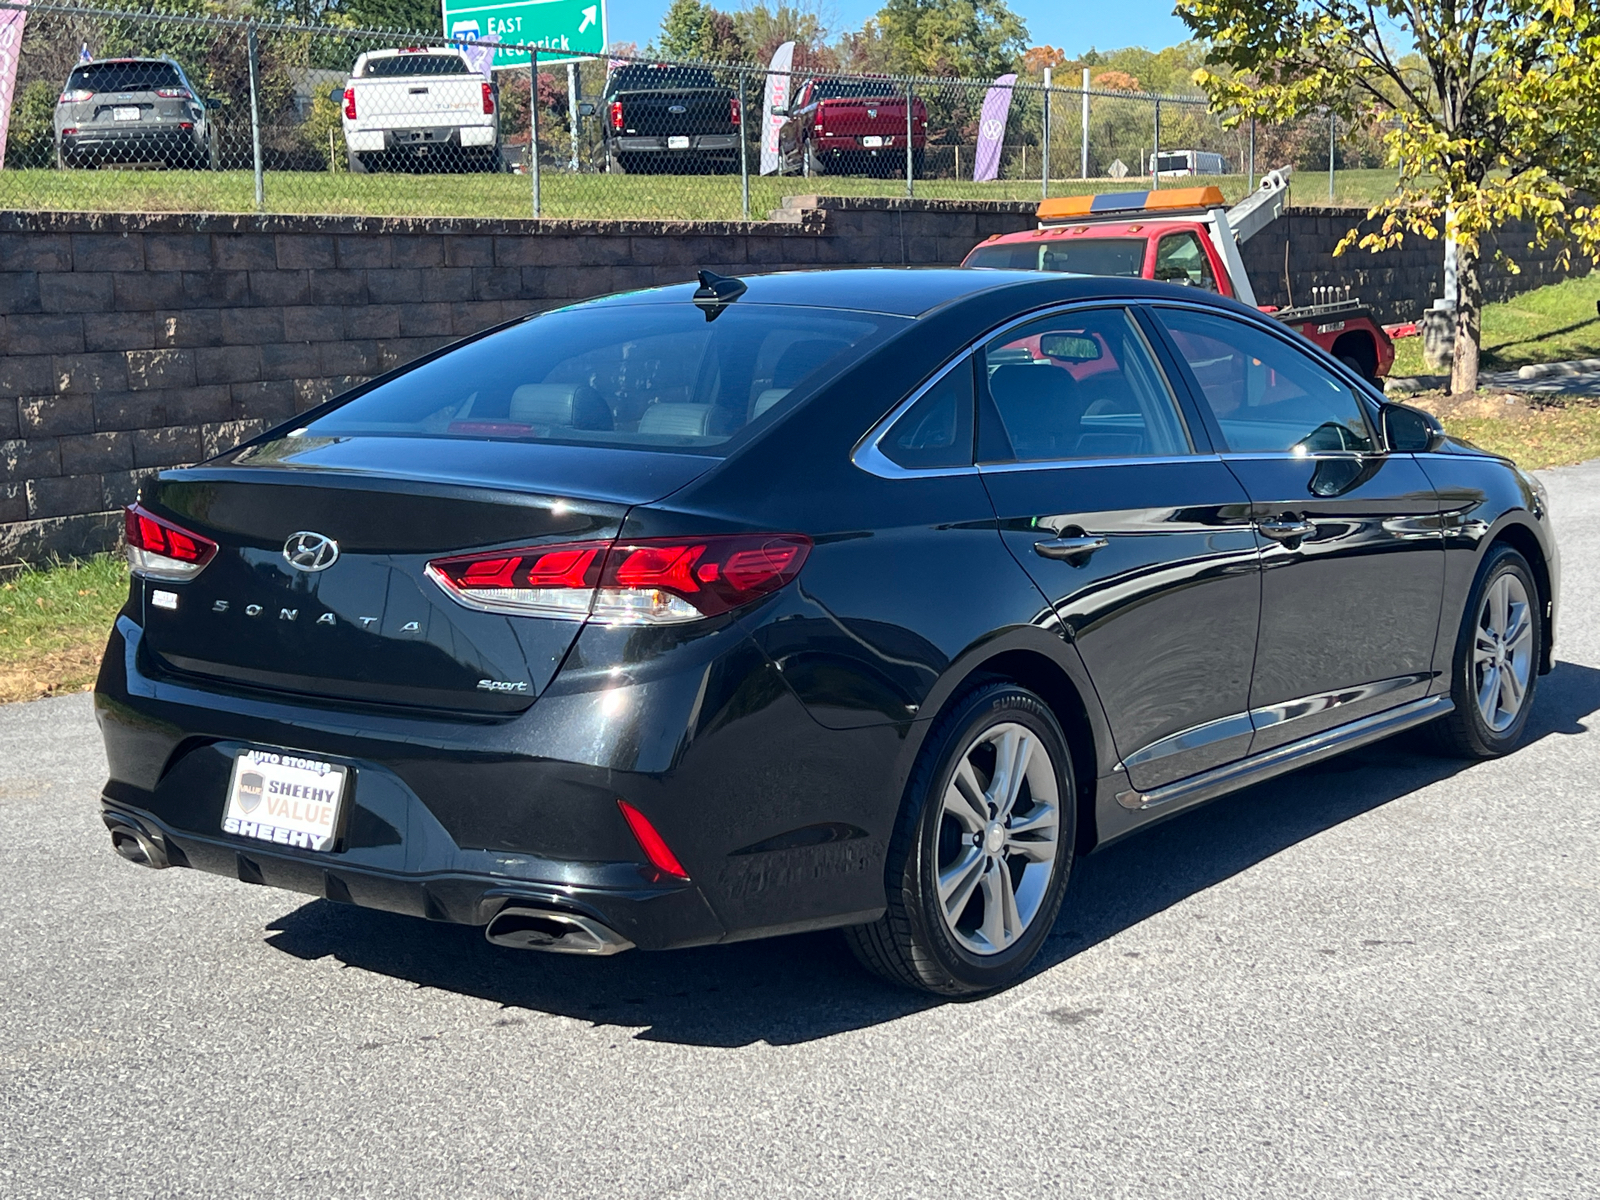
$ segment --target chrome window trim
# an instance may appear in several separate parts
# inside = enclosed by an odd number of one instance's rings
[[[986,343],[1028,323],[1060,314],[1114,307],[1131,314],[1132,306],[1149,303],[1145,299],[1106,297],[1048,306],[1012,319],[976,337],[863,435],[851,452],[851,463],[871,475],[887,479],[947,477],[981,473],[976,462],[959,467],[906,468],[890,460],[878,445],[896,421],[959,364],[971,363],[974,353]],[[1155,456],[1146,458],[1078,459],[987,464],[981,470],[1030,469],[1060,465],[1099,465],[1144,462],[1192,461],[1216,456],[1192,449],[1190,454],[1178,456]],[[1175,389],[1136,319],[1132,322],[1176,409],[1184,434],[1194,448],[1194,439]],[[1185,305],[1212,312],[1204,305]]]
[[[1015,460],[1006,462],[980,464],[977,468],[980,474],[1003,473],[1033,470],[1051,470],[1075,467],[1142,466],[1177,465],[1198,462],[1217,462],[1220,456],[1209,452],[1194,452],[1189,454],[1109,457],[1088,457],[1046,460]]]

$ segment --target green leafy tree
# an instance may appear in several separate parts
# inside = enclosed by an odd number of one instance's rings
[[[1019,69],[1029,41],[1025,23],[1000,0],[889,0],[862,33],[881,41],[883,65],[899,73],[934,76],[957,76],[986,79]]]
[[[1326,106],[1368,128],[1382,128],[1389,163],[1399,169],[1398,191],[1368,214],[1377,226],[1363,235],[1353,229],[1340,244],[1376,250],[1397,245],[1409,234],[1436,239],[1442,226],[1456,240],[1459,290],[1450,391],[1469,392],[1476,388],[1480,335],[1483,238],[1512,220],[1531,222],[1535,244],[1560,243],[1600,257],[1600,216],[1583,197],[1600,183],[1600,12],[1592,0],[1190,0],[1179,0],[1178,13],[1195,33],[1209,40],[1215,70],[1201,69],[1194,74],[1215,108],[1283,123]]]
[[[354,27],[389,29],[417,32],[442,32],[442,15],[439,0],[344,0],[333,9],[343,21]]]
[[[662,19],[659,52],[668,59],[694,59],[710,61],[742,61],[749,55],[733,16],[717,9],[703,0],[675,0]]]

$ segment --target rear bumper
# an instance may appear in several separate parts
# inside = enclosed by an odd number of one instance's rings
[[[424,154],[446,148],[490,148],[497,144],[497,130],[491,125],[476,126],[443,126],[350,131],[346,133],[347,147],[351,152],[364,153],[390,152]]]
[[[667,136],[624,136],[615,138],[613,144],[618,153],[666,153],[679,154],[697,151],[738,151],[738,135],[731,134],[690,135],[688,147],[670,148]]]
[[[176,124],[147,123],[138,128],[102,128],[79,127],[78,132],[70,135],[58,135],[58,143],[63,154],[82,153],[103,150],[123,152],[138,150],[160,151],[191,150],[204,145],[205,138],[193,128],[185,129]]]
[[[142,629],[126,615],[119,617],[96,688],[96,709],[111,766],[101,805],[170,850],[172,864],[342,902],[436,920],[481,925],[512,900],[592,917],[643,949],[663,949],[870,921],[883,911],[882,861],[900,793],[897,734],[891,728],[827,731],[813,720],[739,625],[689,640],[654,664],[639,664],[623,687],[609,671],[592,686],[558,678],[530,709],[509,718],[488,718],[336,705],[173,676],[141,650]],[[294,749],[342,764],[353,772],[344,830],[332,851],[318,852],[223,833],[222,820],[233,759],[246,746]],[[647,815],[691,875],[687,882],[651,867],[616,805],[620,798]],[[615,661],[616,631],[595,630],[594,661]],[[784,771],[773,772],[773,747],[782,747]],[[852,762],[855,777],[841,781],[840,762]]]

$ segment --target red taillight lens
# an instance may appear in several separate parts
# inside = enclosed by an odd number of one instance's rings
[[[696,538],[646,539],[609,545],[602,542],[567,543],[439,559],[429,563],[425,572],[461,604],[486,611],[575,619],[593,618],[610,624],[673,624],[721,614],[781,588],[798,575],[812,544],[804,535],[739,534]]]
[[[353,121],[357,119],[356,100],[356,96],[353,87],[346,89],[344,93],[344,114],[345,118]]]
[[[59,97],[58,104],[80,103],[91,99],[94,94],[91,90],[81,89],[65,90]]]
[[[495,101],[493,93],[493,89],[490,83],[484,82],[482,85],[482,110],[485,115],[492,115],[495,111]]]
[[[194,578],[216,554],[218,547],[215,542],[186,530],[136,504],[125,509],[125,534],[130,568],[136,572],[159,579],[180,581]]]
[[[509,614],[546,616],[580,620],[588,616],[609,543],[604,541],[562,544],[435,560],[428,564],[425,572],[451,596],[468,607]]]
[[[191,94],[185,89],[179,88],[159,88],[154,92],[158,97],[180,99],[188,100],[192,98]]]
[[[624,127],[623,107],[621,101],[612,101],[609,110],[609,117],[611,126],[614,131],[622,131]]]
[[[742,112],[739,97],[735,96],[730,98],[730,109],[731,123],[736,126],[742,124]]]
[[[686,880],[690,877],[660,834],[641,812],[619,798],[617,804],[632,833],[652,865],[662,872]]]

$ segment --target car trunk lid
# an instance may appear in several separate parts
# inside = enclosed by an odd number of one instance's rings
[[[518,443],[387,438],[283,439],[230,454],[206,467],[165,473],[146,488],[142,502],[151,512],[217,543],[219,551],[199,575],[184,583],[144,582],[145,645],[161,663],[177,671],[251,686],[360,702],[421,706],[488,714],[524,710],[549,683],[582,625],[578,620],[478,612],[453,601],[425,572],[429,561],[477,549],[612,540],[630,506],[665,495],[715,464],[704,457]],[[295,549],[335,545],[332,561],[289,561]]]

